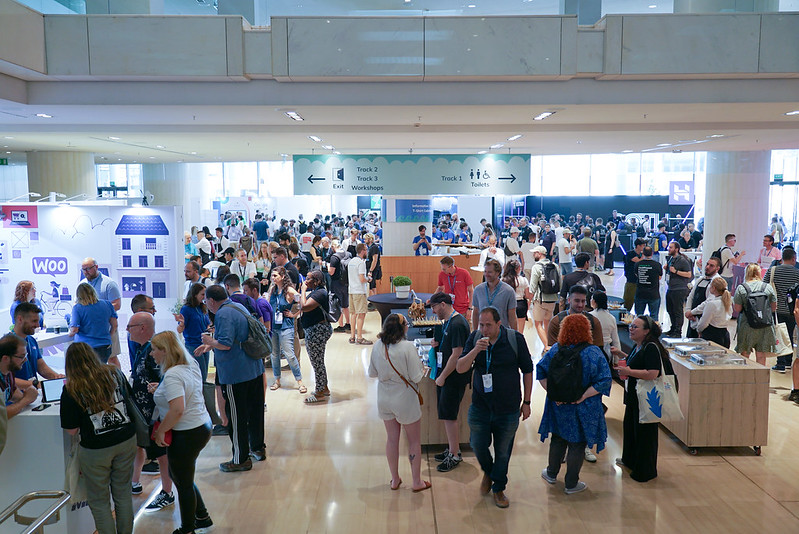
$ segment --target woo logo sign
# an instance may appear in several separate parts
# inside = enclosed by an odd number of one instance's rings
[[[32,260],[33,274],[48,274],[52,275],[67,274],[68,264],[66,257],[34,257]]]

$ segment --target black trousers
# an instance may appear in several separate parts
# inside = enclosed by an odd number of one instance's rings
[[[701,334],[701,338],[710,341],[717,343],[726,348],[730,348],[730,336],[728,330],[725,328],[720,328],[711,326],[707,326]]]
[[[778,313],[777,318],[780,323],[785,323],[791,340],[793,343],[793,334],[796,326],[796,322],[793,314],[786,314]],[[792,365],[792,355],[777,356],[777,366],[785,367]]]
[[[209,424],[186,430],[172,430],[172,443],[167,449],[170,476],[175,485],[178,495],[182,531],[191,532],[195,527],[195,520],[209,517],[207,509],[200,493],[194,481],[195,475],[196,459],[211,438],[211,426]]]
[[[245,382],[222,385],[222,391],[226,404],[225,409],[229,422],[229,434],[232,442],[233,456],[232,462],[239,465],[247,460],[251,450],[265,450],[264,433],[264,401],[265,397],[262,374],[255,378]]]
[[[639,423],[639,406],[635,390],[625,395],[626,406],[623,422],[623,446],[622,461],[624,465],[631,469],[631,478],[639,482],[645,482],[657,477],[658,427],[658,423],[651,423],[643,424]]]
[[[681,290],[667,290],[666,295],[666,309],[670,319],[671,325],[670,333],[680,337],[684,321],[684,306],[689,292],[686,288]]]
[[[556,477],[559,471],[563,457],[566,456],[566,464],[565,487],[568,489],[573,488],[578,484],[580,471],[584,460],[585,454],[586,442],[574,443],[570,442],[553,433],[551,434],[547,473],[551,477]]]

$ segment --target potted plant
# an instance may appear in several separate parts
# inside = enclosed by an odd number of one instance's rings
[[[399,299],[404,299],[409,297],[410,289],[412,283],[410,278],[406,276],[394,276],[393,283],[395,290],[396,297]]]

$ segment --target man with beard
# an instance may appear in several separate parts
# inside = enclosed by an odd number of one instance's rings
[[[25,345],[27,359],[23,362],[15,362],[20,364],[18,369],[13,372],[17,387],[23,389],[31,385],[35,387],[38,383],[37,374],[47,379],[64,378],[63,374],[57,373],[50,368],[44,360],[37,342],[33,335],[39,325],[39,320],[41,309],[33,303],[20,303],[15,310],[15,322],[13,326],[13,332]]]
[[[688,296],[687,301],[685,316],[690,322],[687,330],[686,337],[693,338],[698,338],[699,334],[695,327],[701,315],[695,315],[690,312],[701,305],[707,298],[707,289],[714,278],[719,277],[720,263],[720,258],[712,257],[707,260],[704,270],[704,276],[698,279],[695,283]]]
[[[26,347],[22,340],[14,334],[8,333],[0,339],[0,394],[9,419],[15,416],[38,397],[38,390],[32,386],[28,386],[23,389],[16,388],[13,373],[20,370],[27,358]]]

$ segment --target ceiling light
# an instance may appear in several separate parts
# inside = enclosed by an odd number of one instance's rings
[[[507,139],[507,141],[514,141],[524,136],[521,134],[517,134],[513,136],[512,136]]]
[[[193,151],[189,153],[192,155],[196,155],[198,153],[194,151]]]
[[[555,112],[551,112],[547,111],[548,112],[544,112],[533,118],[533,120],[538,121],[544,120],[545,119],[555,114]]]
[[[793,111],[791,111],[784,114],[787,116],[792,116],[799,115],[799,110],[795,110]],[[11,137],[7,137],[7,139],[11,139]]]
[[[294,111],[289,111],[285,112],[285,115],[295,121],[303,121],[304,119],[300,114]]]
[[[52,118],[52,116],[48,114],[42,113],[37,113],[36,116],[42,118]]]
[[[14,139],[14,137],[12,136],[5,136],[4,139]]]
[[[289,154],[285,153],[281,153],[280,156],[283,157],[289,157]]]
[[[324,145],[321,147],[327,150],[334,150],[334,146],[330,145]]]
[[[496,149],[500,148],[504,146],[504,143],[497,143],[490,146],[490,149]]]
[[[653,4],[652,4],[647,7],[651,9],[657,8],[657,5]]]
[[[671,146],[671,143],[662,143],[655,146],[660,147],[666,147]]]
[[[469,8],[476,8],[476,5],[474,4],[470,4],[465,7]]]
[[[621,152],[623,153],[631,153],[634,151],[631,149],[626,149]]]
[[[723,134],[714,134],[706,137],[713,138],[719,138],[724,137]]]
[[[322,140],[320,137],[313,135],[307,137],[314,142],[321,142]]]
[[[155,157],[151,156],[150,155],[149,159],[155,159]]]
[[[120,138],[118,137],[113,136],[109,136],[108,139],[111,140],[115,140],[113,141],[120,140]]]
[[[161,149],[166,148],[162,145],[156,145],[156,148]]]
[[[341,152],[339,151],[334,151],[333,153],[336,155],[341,155]]]
[[[486,154],[487,152],[487,150],[482,150],[477,153],[477,154],[482,155]]]

